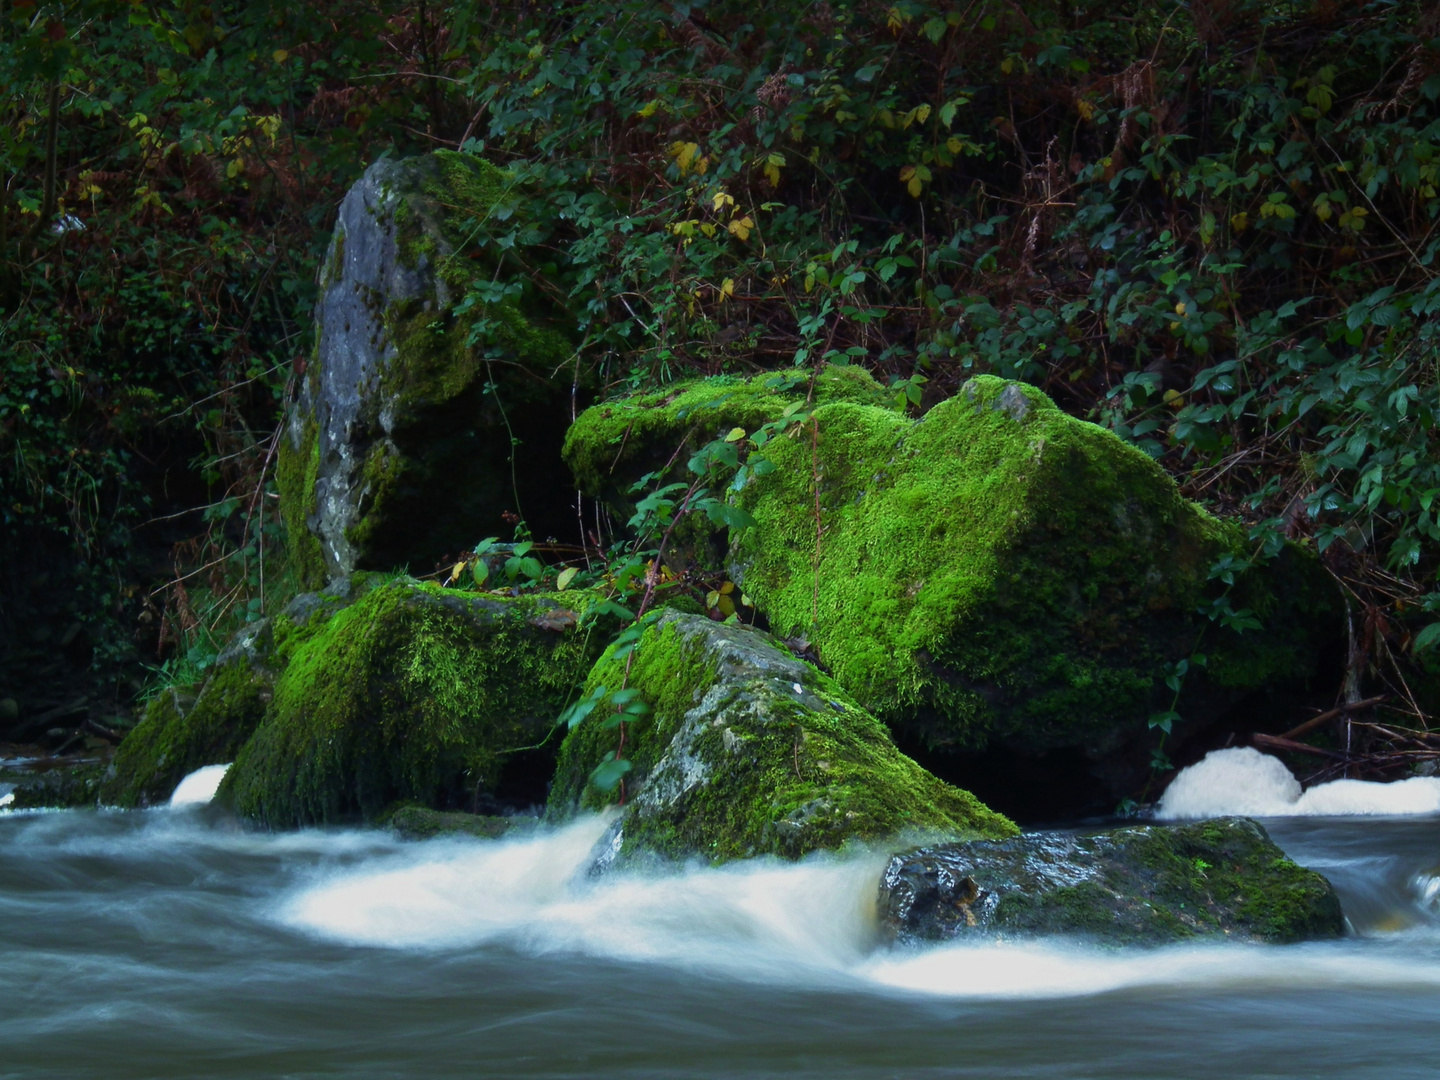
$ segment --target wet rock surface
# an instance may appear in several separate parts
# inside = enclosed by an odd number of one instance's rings
[[[489,243],[490,224],[510,217],[513,176],[475,157],[445,152],[404,160],[383,159],[373,164],[344,198],[319,286],[316,350],[290,410],[277,467],[293,560],[305,587],[361,569],[419,568],[501,530],[501,511],[515,511],[516,489],[524,480],[551,478],[560,470],[559,449],[568,412],[549,376],[571,351],[557,315],[525,299],[463,304],[472,282],[503,275]],[[537,532],[558,527],[545,509],[556,500],[570,523],[569,498],[561,486],[542,508],[543,482],[525,485],[535,498],[526,513]],[[528,447],[511,475],[512,436]]]
[[[586,688],[629,686],[651,706],[647,718],[627,723],[624,748],[634,770],[625,778],[626,810],[601,844],[600,865],[655,858],[717,862],[764,854],[793,858],[853,841],[883,841],[907,832],[956,836],[1005,836],[1016,827],[968,793],[938,780],[897,749],[883,726],[830,679],[761,631],[671,610],[662,614],[638,644],[632,658],[601,657]],[[617,728],[601,708],[565,739],[549,804],[550,819],[563,821],[580,809],[603,809],[617,794],[594,787],[592,770],[619,745]]]
[[[921,848],[893,857],[882,876],[879,910],[886,935],[901,944],[1008,935],[1075,935],[1107,943],[1156,945],[1190,939],[1219,937],[1276,942],[1339,937],[1345,928],[1338,896],[1325,878],[1290,861],[1257,822],[1241,817],[1177,826],[1138,826],[1088,834],[1053,832],[1031,833],[1001,841],[978,841]]]
[[[389,818],[390,829],[403,840],[424,840],[444,836],[469,837],[481,839],[498,839],[505,836],[527,834],[539,826],[539,819],[535,817],[484,815],[453,811],[442,811],[416,806],[407,806],[399,809]]]

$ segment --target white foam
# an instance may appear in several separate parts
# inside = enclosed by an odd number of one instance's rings
[[[0,797],[0,808],[7,807],[13,803],[15,797],[13,792],[9,792]]]
[[[176,788],[168,805],[173,808],[204,805],[211,802],[230,766],[229,763],[202,767],[183,778]]]
[[[837,973],[867,954],[874,942],[874,904],[883,856],[817,859],[796,864],[760,859],[714,869],[700,867],[663,874],[612,874],[595,881],[583,877],[592,848],[609,824],[605,817],[589,817],[559,830],[513,841],[434,840],[357,868],[329,873],[284,900],[275,914],[287,925],[329,938],[356,944],[402,948],[464,948],[499,940],[532,952],[572,951],[618,959],[668,962],[787,980],[800,971]]]
[[[1211,751],[1202,761],[1183,770],[1166,790],[1156,809],[1156,818],[1165,820],[1206,818],[1236,814],[1254,816],[1408,816],[1440,813],[1440,778],[1420,777],[1388,783],[1340,779],[1304,790],[1283,763],[1250,747]]]

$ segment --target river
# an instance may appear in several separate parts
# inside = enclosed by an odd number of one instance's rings
[[[206,807],[129,812],[0,813],[0,1078],[379,1077],[867,1077],[1437,1077],[1440,1061],[1440,819],[1282,818],[1266,824],[1291,856],[1332,878],[1356,932],[1341,942],[1285,947],[1234,945],[1117,953],[1063,943],[992,945],[895,954],[876,946],[872,926],[878,855],[589,881],[574,874],[604,823],[597,818],[524,840],[400,842],[379,831],[246,832]]]

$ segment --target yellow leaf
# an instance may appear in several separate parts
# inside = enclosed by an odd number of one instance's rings
[[[272,57],[273,61],[277,64],[284,63],[288,56],[288,51],[283,49],[278,49],[273,52]]]
[[[772,187],[778,187],[780,179],[780,171],[775,165],[767,163],[764,167],[763,171],[766,178]]]
[[[733,220],[727,226],[728,231],[742,241],[748,240],[750,234],[754,227],[754,223],[752,219],[748,216]]]
[[[675,161],[680,171],[682,176],[687,174],[695,163],[699,154],[699,145],[693,142],[674,142],[669,148],[669,154]]]
[[[919,198],[922,192],[922,183],[918,177],[912,176],[907,185],[907,190],[912,197]]]
[[[461,575],[467,565],[463,560],[454,564],[449,578],[447,584],[453,584]]]
[[[924,104],[914,110],[915,120],[920,123],[926,122],[933,108],[928,104]]]
[[[733,297],[735,289],[735,284],[734,280],[730,278],[725,278],[721,285],[720,290],[722,299],[729,297]]]
[[[715,608],[719,602],[720,596],[719,591],[712,590],[707,594],[706,601],[706,608]]]
[[[887,26],[893,33],[897,33],[903,28],[904,22],[904,17],[897,7],[891,7],[887,14]]]
[[[715,212],[718,212],[724,207],[728,206],[733,207],[735,203],[734,197],[722,190],[716,192],[713,198],[713,208]]]
[[[899,173],[899,178],[902,183],[909,181],[916,174],[916,168],[912,164],[902,167]]]
[[[735,608],[734,601],[727,595],[722,594],[719,599],[716,605],[721,614],[727,618],[735,613]]]
[[[719,591],[721,595],[729,595],[734,591],[735,587],[733,581],[727,581],[720,586]]]
[[[946,142],[946,146],[950,153],[955,154],[959,154],[962,150],[964,145],[961,139],[952,135]]]
[[[738,426],[731,429],[727,434],[724,441],[728,443],[732,443],[737,442],[745,438],[747,433],[744,428]]]
[[[701,232],[708,238],[713,238],[717,232],[716,226],[710,223],[703,223],[700,227]]]
[[[1183,302],[1176,302],[1174,309],[1176,314],[1182,317],[1186,315],[1187,308]]]
[[[1230,219],[1230,224],[1233,231],[1237,234],[1241,234],[1248,228],[1249,222],[1248,214],[1243,212],[1233,215]]]
[[[1002,73],[1008,75],[1012,73],[1014,66],[1013,58],[1007,57],[1002,62],[1000,66]]]
[[[654,115],[658,110],[660,106],[660,101],[656,99],[651,101],[637,111],[637,115],[644,118],[648,118]]]
[[[1076,102],[1077,111],[1083,121],[1088,122],[1092,120],[1095,113],[1095,108],[1092,103],[1085,99],[1081,99]]]
[[[1162,397],[1163,401],[1168,405],[1177,409],[1183,407],[1184,403],[1184,397],[1177,391],[1171,389],[1165,391]]]
[[[556,585],[557,591],[563,591],[567,589],[579,572],[577,567],[570,567],[561,571],[557,579]]]

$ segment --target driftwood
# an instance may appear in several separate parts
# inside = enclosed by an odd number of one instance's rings
[[[1342,752],[1328,750],[1316,747],[1281,736],[1273,736],[1255,732],[1252,736],[1252,741],[1256,747],[1299,753],[1303,753],[1345,760],[1347,755]]]

